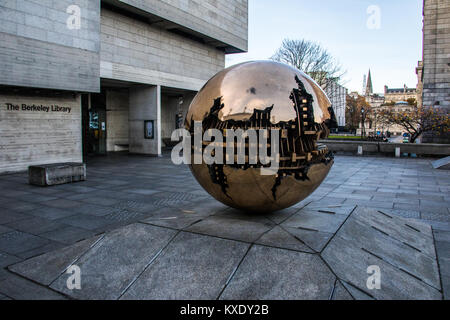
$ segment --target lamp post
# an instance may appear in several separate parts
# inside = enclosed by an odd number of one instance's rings
[[[365,135],[365,110],[363,106],[361,109],[361,118],[362,124],[361,137],[362,139]]]
[[[375,126],[374,131],[376,136],[378,137],[377,122],[377,112],[378,111],[374,110],[374,116]]]

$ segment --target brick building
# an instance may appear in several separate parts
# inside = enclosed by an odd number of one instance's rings
[[[185,113],[194,95],[209,78],[224,67],[225,54],[247,51],[248,15],[248,0],[171,1],[167,0],[5,0],[0,3],[0,172],[23,170],[29,165],[41,163],[80,161],[88,154],[103,154],[109,151],[128,150],[132,153],[159,155],[164,143]]]

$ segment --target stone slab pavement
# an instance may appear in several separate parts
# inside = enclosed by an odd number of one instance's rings
[[[450,295],[450,176],[449,172],[433,169],[429,159],[338,156],[328,177],[312,195],[293,207],[270,215],[249,215],[227,207],[212,199],[197,183],[186,166],[174,166],[167,155],[159,159],[115,153],[111,156],[91,159],[87,165],[87,181],[44,188],[27,185],[26,172],[0,176],[0,299],[242,299],[392,299],[397,298],[448,299]],[[388,271],[381,290],[368,290],[366,284],[368,262]],[[83,290],[67,290],[65,269],[72,264],[77,264],[82,272]],[[298,286],[306,281],[310,287]]]

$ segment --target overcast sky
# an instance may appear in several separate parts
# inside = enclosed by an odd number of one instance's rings
[[[313,40],[318,42],[330,52],[343,66],[347,73],[344,79],[344,84],[349,90],[361,92],[364,75],[371,69],[374,92],[383,93],[385,84],[392,88],[401,87],[405,84],[409,87],[415,87],[417,83],[415,69],[418,60],[422,59],[422,0],[249,0],[249,53],[226,55],[226,67],[243,61],[267,59],[275,52],[284,38]],[[380,19],[376,19],[378,11]]]

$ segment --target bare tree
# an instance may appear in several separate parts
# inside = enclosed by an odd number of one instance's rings
[[[329,81],[334,81],[339,83],[346,72],[342,70],[342,66],[337,62],[335,60],[328,51],[319,44],[308,40],[296,40],[284,39],[281,46],[277,51],[270,59],[288,64],[306,73],[318,83],[324,90],[328,85]]]

